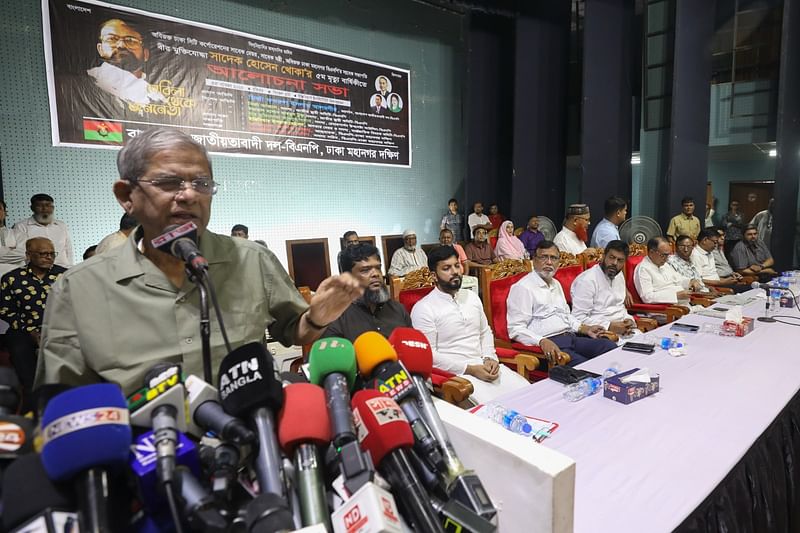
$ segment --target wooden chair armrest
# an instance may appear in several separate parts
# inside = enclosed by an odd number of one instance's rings
[[[723,294],[733,294],[734,292],[733,288],[728,287],[718,286],[714,286],[714,288],[718,293]]]
[[[442,398],[449,403],[456,405],[459,405],[470,397],[474,391],[473,384],[468,380],[459,376],[455,376],[445,381],[441,386],[441,390]]]
[[[646,317],[634,317],[637,324],[638,329],[643,332],[647,332],[657,328],[659,323],[654,319]]]
[[[606,331],[599,335],[601,338],[605,338],[615,343],[619,341],[619,335],[611,331]]]
[[[700,305],[704,307],[708,307],[713,304],[713,300],[707,296],[691,295],[690,297],[690,301],[692,305]]]

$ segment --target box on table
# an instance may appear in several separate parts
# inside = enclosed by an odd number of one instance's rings
[[[639,371],[638,367],[607,378],[604,382],[604,397],[611,399],[624,404],[629,404],[640,399],[658,392],[660,385],[660,377],[658,374],[650,376],[650,383],[633,382],[625,383],[620,380],[625,377]]]
[[[741,337],[753,331],[754,327],[754,319],[750,317],[743,317],[741,322],[737,322],[725,320],[722,325],[722,333],[734,336]]]

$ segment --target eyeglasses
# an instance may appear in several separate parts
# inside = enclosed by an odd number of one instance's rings
[[[681,244],[677,245],[677,248],[686,249],[690,249],[694,247],[694,245],[692,244],[686,244],[680,245]]]
[[[543,262],[558,263],[560,260],[560,256],[552,255],[536,255],[535,258],[536,259]]]
[[[131,36],[120,36],[113,34],[109,34],[101,38],[101,40],[103,43],[113,47],[122,42],[126,48],[136,48],[140,47],[144,43],[141,39]]]
[[[59,253],[54,251],[52,252],[34,252],[32,251],[27,253],[43,257],[50,257],[55,258],[58,254]]]
[[[655,249],[655,253],[660,257],[663,259],[665,259],[669,257],[670,253],[667,252],[667,253],[656,250]]]
[[[185,180],[177,175],[157,178],[147,179],[139,179],[134,183],[146,183],[158,188],[165,193],[176,194],[184,190],[187,186],[190,187],[200,194],[213,195],[218,191],[218,185],[211,178],[205,177],[201,177],[190,180]]]

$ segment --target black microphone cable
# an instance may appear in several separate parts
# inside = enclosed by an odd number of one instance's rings
[[[221,333],[227,351],[229,354],[232,350],[227,334],[222,315],[218,302],[214,286],[207,271],[203,270],[201,273],[200,279],[198,279],[198,282],[203,284],[207,290],[219,324]]]

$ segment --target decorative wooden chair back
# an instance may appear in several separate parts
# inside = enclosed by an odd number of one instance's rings
[[[634,243],[629,243],[629,257],[643,257],[647,255],[647,249],[646,244]]]
[[[560,256],[559,267],[554,277],[561,284],[567,303],[571,306],[571,285],[575,278],[583,272],[584,268],[582,263],[579,257],[573,254],[566,252],[560,252]]]
[[[509,259],[494,264],[487,268],[481,269],[480,281],[482,290],[484,310],[490,327],[494,333],[495,337],[506,341],[510,341],[507,329],[507,320],[506,316],[507,308],[506,301],[512,285],[531,271],[532,267],[530,261],[524,260],[514,260]]]
[[[409,313],[415,304],[434,289],[435,283],[435,275],[426,267],[408,273],[405,277],[392,279],[393,287],[392,293],[395,299],[401,303]]]
[[[602,259],[605,251],[601,248],[588,248],[578,255],[579,260],[581,261],[584,267],[584,271],[588,269],[599,263]]]

